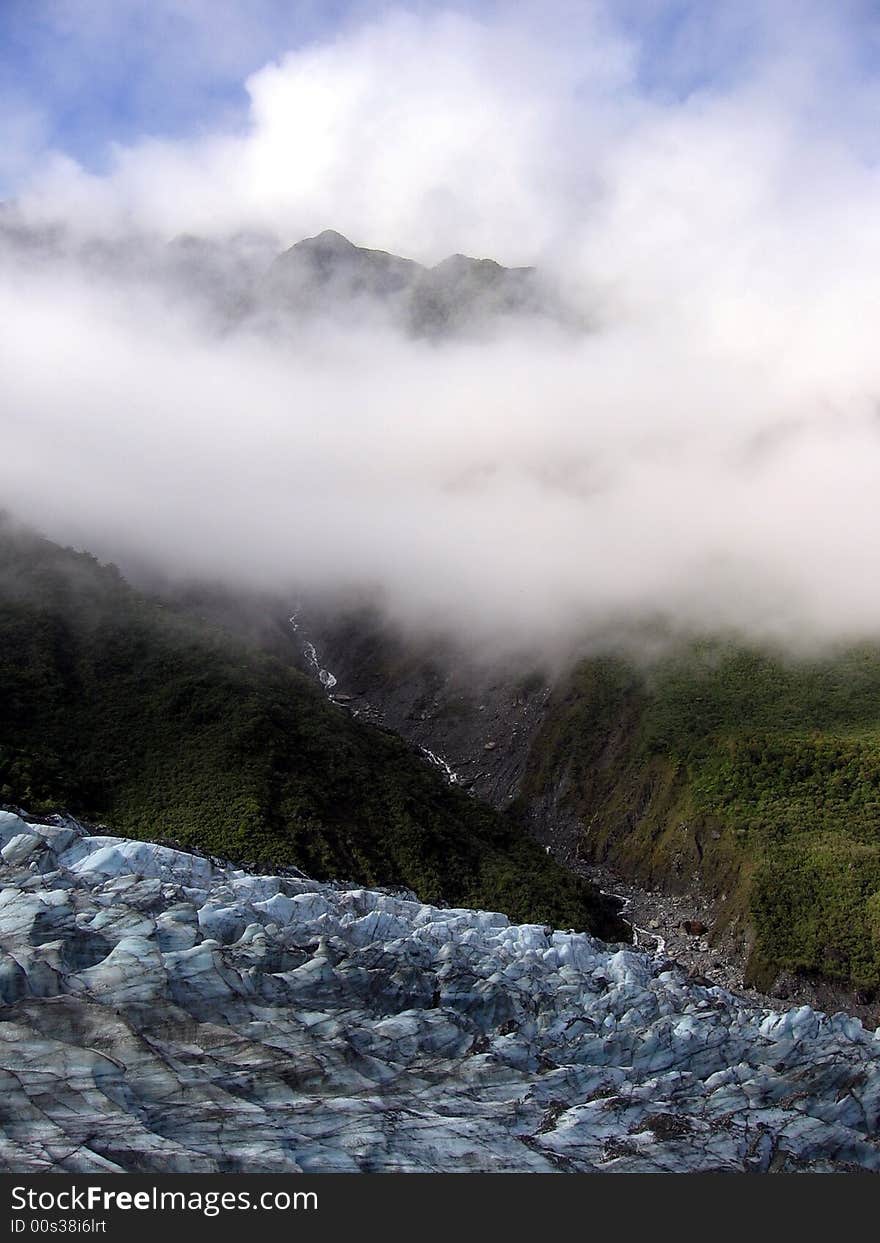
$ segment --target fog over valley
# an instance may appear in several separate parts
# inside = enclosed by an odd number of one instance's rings
[[[859,77],[845,24],[813,5],[784,41],[758,5],[702,21],[703,58],[739,24],[749,32],[748,53],[710,83],[687,80],[688,46],[675,49],[688,88],[644,80],[636,36],[600,5],[481,13],[386,13],[281,57],[247,79],[251,111],[243,128],[121,145],[99,173],[39,145],[21,155],[26,172],[0,215],[2,504],[52,538],[90,548],[127,566],[319,596],[369,595],[404,631],[445,633],[477,650],[525,646],[548,652],[622,633],[734,630],[791,644],[875,636],[880,628],[880,581],[877,577],[880,365],[874,339],[880,240],[876,139],[865,122],[873,88]],[[821,82],[836,84],[835,106],[823,103]],[[399,257],[364,256],[345,240]]]

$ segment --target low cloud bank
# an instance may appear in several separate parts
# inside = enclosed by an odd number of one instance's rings
[[[851,72],[847,28],[814,16],[783,45],[775,28],[758,30],[749,60],[720,85],[675,93],[645,86],[637,41],[595,7],[574,56],[560,15],[538,38],[528,19],[391,15],[271,64],[249,81],[252,117],[247,133],[132,147],[99,179],[56,156],[44,162],[3,217],[0,275],[3,504],[50,535],[181,574],[318,594],[375,591],[390,619],[409,629],[443,631],[483,649],[529,644],[548,650],[649,620],[675,630],[739,629],[759,638],[827,640],[880,635],[880,579],[874,566],[880,535],[880,360],[874,338],[880,282],[880,188],[863,114],[876,84]],[[434,340],[408,334],[371,299],[298,315],[268,299],[277,252],[326,226],[430,264],[455,251],[538,265],[582,326],[533,313]],[[816,80],[834,85],[837,108],[817,104]]]

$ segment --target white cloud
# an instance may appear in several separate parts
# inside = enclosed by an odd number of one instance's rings
[[[59,212],[81,230],[227,233],[244,226],[270,228],[288,241],[330,226],[364,243],[432,259],[460,250],[518,263],[539,259],[587,304],[598,330],[578,338],[529,325],[488,341],[426,345],[404,340],[377,322],[345,330],[325,323],[284,340],[212,332],[150,282],[85,278],[74,262],[38,270],[9,265],[1,292],[4,455],[0,476],[7,503],[54,534],[160,558],[185,572],[216,573],[262,585],[298,580],[320,590],[377,584],[392,615],[405,624],[449,626],[481,643],[536,641],[544,646],[613,627],[619,618],[665,615],[684,627],[740,626],[762,634],[834,636],[880,632],[880,592],[873,566],[880,521],[873,499],[880,470],[880,366],[874,341],[880,265],[880,189],[861,120],[872,86],[854,75],[836,99],[817,105],[817,83],[841,81],[848,39],[819,41],[810,22],[753,49],[747,74],[683,96],[645,91],[634,44],[612,30],[601,10],[580,7],[575,30],[554,10],[540,30],[531,15],[479,21],[457,14],[395,15],[287,56],[251,77],[248,132],[123,150],[107,178],[87,177],[69,162],[43,167],[24,201],[34,218]]]
[[[136,222],[168,234],[184,230],[218,235],[243,225],[268,227],[290,242],[330,225],[361,240],[437,258],[459,248],[502,256],[535,252],[580,210],[568,192],[583,193],[583,164],[609,141],[608,116],[593,118],[584,104],[612,94],[629,80],[632,57],[628,47],[581,14],[577,51],[564,43],[536,43],[534,26],[505,20],[490,25],[460,14],[442,11],[424,18],[396,11],[347,35],[289,53],[249,77],[250,117],[246,132],[180,141],[151,140],[116,151],[113,171],[105,178],[88,177],[66,160],[44,170],[21,196],[30,211],[72,214],[88,225]]]

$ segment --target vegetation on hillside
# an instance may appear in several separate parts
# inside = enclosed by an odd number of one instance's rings
[[[449,786],[409,745],[387,732],[357,722],[287,664],[133,590],[113,567],[20,530],[7,521],[0,523],[0,801],[42,811],[64,807],[130,836],[173,840],[234,859],[270,865],[295,864],[317,878],[345,878],[368,884],[407,886],[425,900],[503,910],[516,920],[532,920],[614,934],[620,929],[592,888],[563,871],[514,822]]]
[[[727,895],[727,916],[746,915],[755,934],[749,970],[753,981],[766,986],[781,968],[819,974],[871,991],[880,985],[880,651],[867,647],[799,661],[722,642],[694,644],[645,670],[608,657],[584,662],[556,701],[533,750],[524,794],[526,802],[559,781],[565,767],[563,803],[584,824],[583,849],[597,858],[606,857],[653,882],[686,891],[697,874],[705,887]]]

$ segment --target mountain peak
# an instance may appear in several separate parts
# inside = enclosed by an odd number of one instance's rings
[[[350,252],[359,249],[356,245],[338,231],[327,229],[312,237],[304,239],[296,244],[296,248],[319,248],[324,251],[332,251],[338,253]]]

